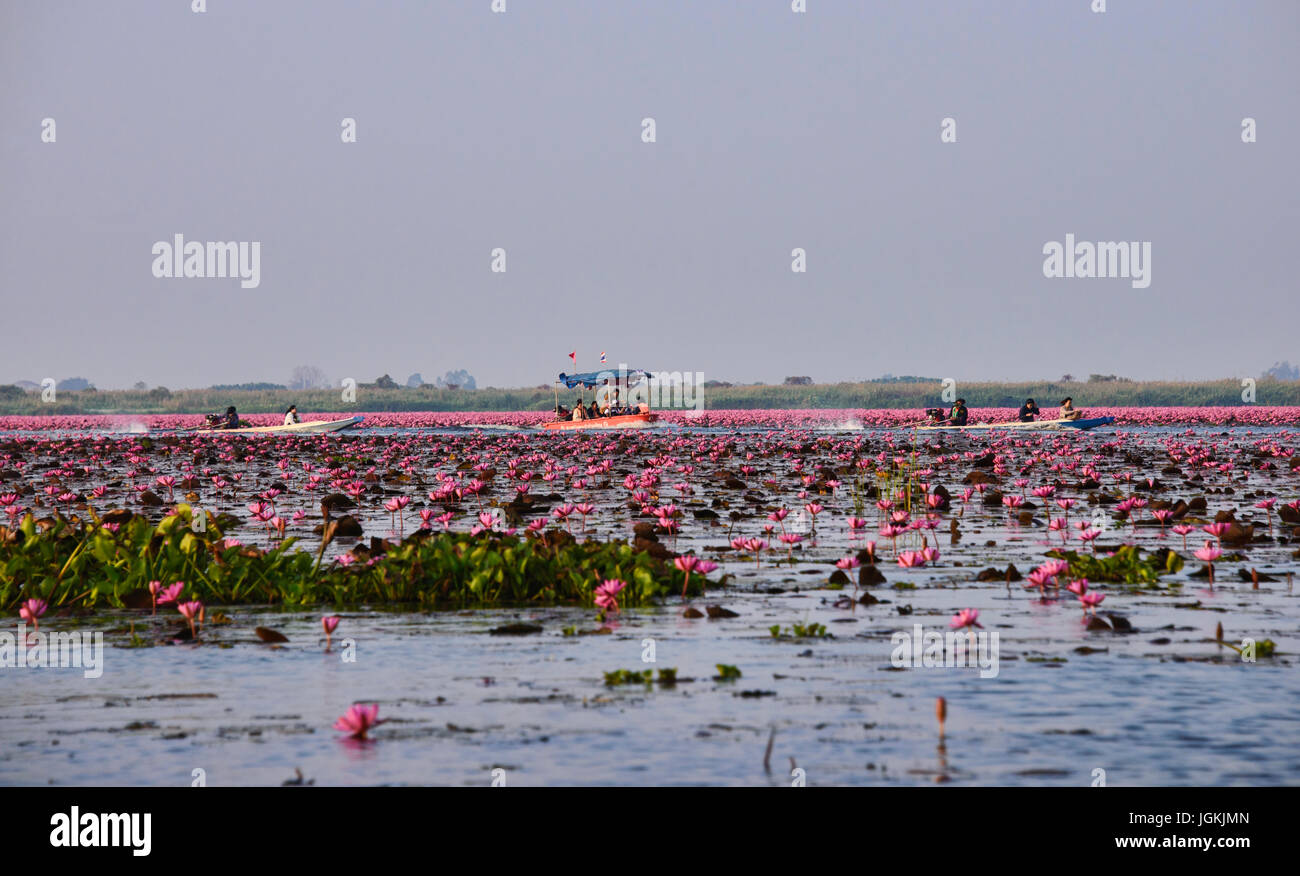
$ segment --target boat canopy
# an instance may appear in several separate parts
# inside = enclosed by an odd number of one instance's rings
[[[597,372],[589,372],[574,374],[560,373],[556,381],[571,389],[581,385],[587,388],[592,388],[606,384],[628,383],[634,377],[648,378],[650,373],[639,369],[629,369],[621,371],[616,369]]]

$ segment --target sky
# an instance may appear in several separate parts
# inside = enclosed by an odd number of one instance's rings
[[[317,366],[334,381],[469,370],[480,387],[536,385],[599,360],[747,383],[807,374],[819,383],[911,374],[966,381],[1051,379],[1100,373],[1146,380],[1256,376],[1278,360],[1298,361],[1295,235],[1299,229],[1300,4],[1291,0],[1110,0],[1099,14],[1088,0],[809,0],[800,14],[785,0],[507,0],[502,14],[487,0],[209,0],[198,14],[187,0],[0,3],[0,382],[83,376],[102,389],[288,381],[295,365]],[[1045,277],[1044,245],[1074,239],[1150,243],[1150,284],[1140,289],[1127,277]],[[259,244],[260,283],[245,289],[238,278],[156,277],[154,245],[183,240]],[[1244,118],[1255,119],[1255,142],[1242,142]],[[355,119],[355,142],[343,142],[343,119]],[[942,142],[944,118],[955,122],[955,142]],[[505,272],[492,271],[495,249],[505,250]],[[805,252],[805,271],[792,271],[796,247]]]

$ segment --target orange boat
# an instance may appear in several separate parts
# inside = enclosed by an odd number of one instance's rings
[[[651,424],[657,419],[657,414],[647,412],[607,417],[598,417],[593,419],[552,421],[543,424],[542,428],[550,430],[609,429],[632,428],[642,428]]]
[[[610,404],[612,393],[620,387],[627,389],[627,395],[619,400],[628,402],[621,412],[612,416],[589,417],[582,419],[559,419],[542,424],[542,428],[549,430],[624,429],[645,428],[657,420],[657,416],[644,401],[634,401],[632,387],[645,385],[650,375],[646,371],[621,369],[617,370],[571,374],[561,373],[556,381],[556,412],[560,410],[558,391],[560,387],[595,389],[596,403],[602,408]]]

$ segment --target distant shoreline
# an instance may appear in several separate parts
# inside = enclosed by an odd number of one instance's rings
[[[950,406],[952,397],[961,396],[971,408],[1014,408],[1030,396],[1046,411],[1070,395],[1078,408],[1300,406],[1300,382],[1270,379],[1181,382],[1100,381],[999,383],[987,382],[957,383],[946,392],[941,382],[871,382],[795,385],[708,385],[696,390],[701,410],[910,410]],[[551,412],[557,396],[551,387],[464,390],[438,388],[429,384],[416,388],[387,388],[361,384],[355,387],[355,400],[344,401],[340,389],[168,390],[57,391],[53,401],[43,401],[41,393],[0,387],[0,416],[138,415],[148,416],[218,412],[233,404],[242,414],[281,413],[293,403],[301,410],[340,412]],[[570,404],[577,391],[565,390],[559,399]]]

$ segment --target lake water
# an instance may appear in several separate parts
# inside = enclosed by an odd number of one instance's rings
[[[861,545],[844,522],[853,509],[848,483],[823,496],[815,533],[798,515],[801,483],[791,466],[837,465],[855,440],[860,456],[894,455],[887,433],[655,432],[621,454],[599,444],[616,465],[584,488],[532,485],[596,504],[588,535],[627,538],[635,517],[622,478],[668,456],[659,499],[684,506],[683,532],[668,546],[717,559],[733,579],[690,604],[725,606],[738,617],[686,619],[679,598],[651,609],[625,609],[604,634],[563,635],[598,628],[594,610],[572,607],[421,613],[363,606],[346,609],[328,654],[318,620],[321,614],[242,606],[221,609],[233,622],[205,627],[202,644],[169,644],[161,632],[177,615],[103,611],[84,619],[46,616],[43,630],[107,630],[103,676],[90,680],[79,669],[0,669],[0,784],[185,785],[201,769],[208,785],[277,784],[301,774],[317,784],[481,784],[504,780],[507,785],[607,784],[740,785],[1093,784],[1101,769],[1110,785],[1252,785],[1300,783],[1300,684],[1294,656],[1300,649],[1300,605],[1287,577],[1297,569],[1289,528],[1271,516],[1278,539],[1251,543],[1245,562],[1217,562],[1215,585],[1190,577],[1200,566],[1176,535],[1111,519],[1100,549],[1126,542],[1176,548],[1189,562],[1154,591],[1095,584],[1133,632],[1089,631],[1073,594],[1043,602],[1021,582],[974,582],[977,570],[1012,562],[1027,573],[1060,538],[1041,524],[1019,525],[1002,509],[955,502],[929,542],[942,552],[937,566],[903,570],[876,529],[878,509],[865,505],[886,583],[869,588],[877,604],[836,607],[854,588],[826,589],[835,561]],[[1051,462],[1093,463],[1110,489],[1116,474],[1163,481],[1147,498],[1207,498],[1206,517],[1231,508],[1266,532],[1257,497],[1297,498],[1297,475],[1284,464],[1265,472],[1249,464],[1262,442],[1285,442],[1275,430],[1130,431],[995,439],[1012,461],[1002,489],[1036,453],[1027,489],[1060,477],[1060,495],[1079,498],[1071,520],[1092,514],[1076,473],[1049,470]],[[410,483],[381,486],[414,498],[404,528],[427,490],[471,453],[528,459],[519,469],[541,472],[545,458],[575,465],[599,458],[593,439],[495,433],[357,436],[382,471],[410,456]],[[985,632],[998,633],[997,675],[985,678],[977,667],[896,668],[894,634],[941,630],[962,609],[978,609]],[[728,550],[730,534],[760,535],[769,507],[790,506],[789,528],[806,534],[787,564],[784,544],[764,555],[761,566]],[[954,495],[989,437],[950,436],[918,458]],[[1165,474],[1171,442],[1216,448],[1219,460],[1237,460],[1231,472]],[[378,702],[384,723],[366,744],[346,740],[330,726],[353,702]],[[245,473],[237,504],[284,473],[273,467],[282,454],[259,451],[253,461],[228,460],[214,467]],[[605,685],[604,672],[676,668],[676,685]],[[1272,639],[1278,655],[1248,662],[1212,639],[1220,622],[1227,642]],[[299,476],[275,502],[280,513],[313,508],[322,491],[302,491]],[[391,516],[367,495],[361,514],[368,536],[388,533]],[[719,480],[743,466],[761,501],[745,503]],[[772,638],[769,626],[823,624],[833,638]],[[492,636],[489,630],[518,620],[541,625],[542,633]],[[500,474],[483,496],[485,507],[515,491]],[[80,482],[121,482],[117,459]],[[272,647],[255,639],[257,625],[279,630],[289,643]],[[1243,567],[1274,577],[1255,588],[1236,574]],[[948,702],[942,742],[934,709],[937,696]],[[154,647],[126,647],[131,624]],[[717,663],[738,667],[740,679],[719,681]],[[477,508],[468,503],[453,528],[468,529]],[[251,524],[237,535],[247,543],[268,539]],[[722,498],[717,521],[692,516]],[[900,454],[912,451],[910,434],[893,433]],[[288,454],[298,462],[314,453],[305,442]],[[298,529],[309,549],[313,514]],[[670,485],[680,477],[693,491],[680,495]],[[726,506],[745,513],[732,525]]]

